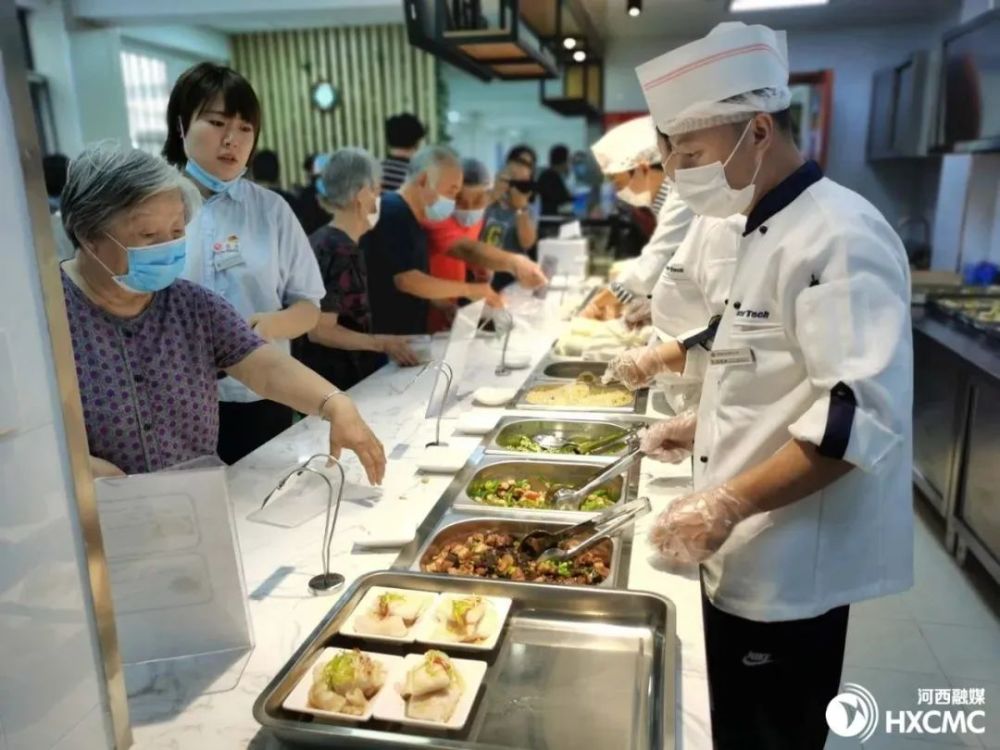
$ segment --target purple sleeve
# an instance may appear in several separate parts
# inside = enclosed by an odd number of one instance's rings
[[[216,368],[223,370],[236,365],[257,349],[267,343],[255,333],[232,305],[222,297],[206,289],[202,289],[209,322],[209,327]]]

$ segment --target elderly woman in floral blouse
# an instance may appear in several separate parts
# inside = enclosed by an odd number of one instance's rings
[[[358,455],[372,484],[382,481],[386,458],[381,444],[360,416],[351,400],[336,387],[283,352],[264,342],[226,300],[197,285],[178,279],[185,262],[185,228],[200,200],[190,183],[160,158],[110,142],[89,147],[71,163],[62,203],[63,225],[77,252],[62,267],[63,284],[94,475],[99,476],[156,471],[215,451],[218,429],[217,373],[226,372],[261,395],[305,413],[319,415],[330,422],[330,452],[348,448]]]

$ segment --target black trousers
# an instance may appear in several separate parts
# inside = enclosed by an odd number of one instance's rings
[[[218,456],[227,464],[233,464],[292,425],[294,412],[288,407],[266,399],[253,402],[219,402],[219,433],[217,447]]]
[[[779,622],[756,622],[724,612],[708,602],[703,589],[703,611],[711,707],[711,720],[715,750],[823,750],[828,732],[825,713],[828,702],[838,694],[846,641],[849,607],[845,605],[814,618]]]

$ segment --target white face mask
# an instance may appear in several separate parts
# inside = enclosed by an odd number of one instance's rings
[[[376,197],[374,211],[365,215],[368,221],[369,227],[374,228],[378,222],[380,214],[381,197],[380,195]]]
[[[752,120],[747,125],[732,152],[724,163],[718,161],[708,165],[675,171],[674,186],[679,197],[698,215],[720,218],[724,218],[742,213],[751,205],[755,192],[755,181],[762,162],[759,162],[749,184],[741,189],[734,189],[729,185],[724,169],[732,159],[752,125]]]
[[[652,200],[651,192],[647,190],[640,193],[633,191],[629,185],[624,188],[616,192],[619,199],[633,206],[640,207],[650,207]]]

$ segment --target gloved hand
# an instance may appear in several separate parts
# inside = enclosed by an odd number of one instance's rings
[[[718,487],[698,492],[675,501],[661,513],[650,530],[648,538],[662,556],[675,563],[682,564],[698,564],[716,552],[730,535],[736,524],[753,514],[755,510],[745,499],[738,496],[727,483]]]
[[[629,389],[634,390],[648,386],[658,373],[669,367],[663,351],[659,345],[648,346],[648,347],[629,349],[613,359],[602,377],[602,381],[606,384],[615,381],[619,382]]]
[[[678,463],[691,454],[697,423],[697,415],[695,411],[689,410],[669,419],[655,423],[641,433],[640,449],[651,458],[670,463]]]
[[[626,326],[630,329],[636,329],[644,327],[652,322],[651,313],[651,302],[648,298],[640,297],[627,304],[624,311],[624,319]]]

